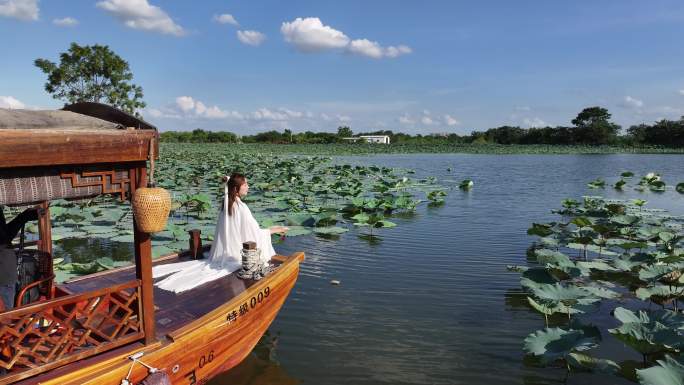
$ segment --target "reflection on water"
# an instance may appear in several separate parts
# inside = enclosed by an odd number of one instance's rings
[[[279,338],[278,335],[272,336],[269,329],[261,339],[251,354],[246,359],[233,369],[216,377],[207,383],[207,385],[271,385],[275,384],[290,385],[296,385],[302,382],[288,375],[283,367],[276,361],[276,349]]]

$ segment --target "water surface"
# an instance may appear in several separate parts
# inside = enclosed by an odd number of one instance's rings
[[[543,327],[543,317],[525,306],[525,297],[521,294],[518,274],[506,272],[505,265],[526,263],[525,252],[533,239],[525,234],[531,223],[559,219],[549,211],[559,207],[563,198],[599,195],[624,199],[639,197],[649,201],[646,207],[663,208],[684,215],[684,196],[671,191],[666,193],[640,193],[629,188],[622,194],[609,187],[604,190],[588,190],[586,183],[600,176],[613,183],[621,172],[631,170],[638,176],[657,170],[671,186],[684,180],[684,155],[588,155],[568,156],[546,155],[454,155],[397,155],[343,158],[347,162],[414,169],[417,177],[435,176],[444,183],[453,187],[442,207],[432,208],[422,205],[413,217],[392,219],[400,226],[380,231],[383,240],[372,245],[349,232],[335,241],[312,237],[292,239],[276,248],[281,254],[303,249],[307,255],[297,284],[271,328],[272,333],[280,333],[275,353],[282,382],[273,378],[273,370],[263,370],[270,383],[291,384],[294,378],[304,384],[558,384],[566,377],[563,370],[526,367],[523,362],[522,341],[530,333]],[[611,358],[639,358],[605,332],[602,348],[591,352]],[[628,382],[613,377],[579,374],[570,376],[568,384],[623,384]],[[257,370],[249,377],[229,376],[212,381],[211,385],[260,384]],[[471,191],[463,192],[455,188],[461,179],[473,179],[475,184]],[[598,313],[597,322],[609,323],[613,321]],[[330,279],[340,279],[341,286],[330,286]]]

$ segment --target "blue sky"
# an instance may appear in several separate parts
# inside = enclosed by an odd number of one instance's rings
[[[567,124],[584,107],[598,105],[608,108],[616,122],[624,126],[684,115],[684,3],[680,1],[468,1],[295,1],[31,0],[0,0],[1,69],[0,76],[0,107],[55,108],[62,106],[42,89],[46,78],[31,62],[39,57],[55,60],[73,41],[82,44],[106,44],[130,63],[135,83],[143,87],[147,106],[142,115],[163,130],[205,129],[230,131],[245,134],[271,129],[334,131],[339,125],[349,125],[356,131],[387,129],[412,133],[468,132],[508,124],[527,126]]]

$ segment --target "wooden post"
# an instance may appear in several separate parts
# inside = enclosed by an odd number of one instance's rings
[[[49,267],[51,271],[48,272],[49,275],[54,275],[54,269],[52,261],[52,250],[51,225],[49,207],[49,201],[43,201],[38,206],[38,223],[39,241],[37,246],[38,250],[47,254],[50,259]],[[48,298],[54,298],[54,290],[53,281],[49,281],[47,284],[47,292]]]
[[[202,244],[201,243],[201,231],[198,229],[189,230],[190,239],[189,240],[189,248],[191,257],[196,260],[201,258],[202,260],[203,256],[201,253]]]
[[[51,225],[49,209],[49,204],[46,200],[38,205],[38,221],[39,239],[38,250],[45,252],[51,255],[52,253]]]
[[[139,231],[137,227],[134,218],[133,222],[134,230],[134,245],[136,269],[136,278],[142,282],[141,290],[142,316],[144,335],[145,333],[145,343],[149,344],[156,341],[155,326],[155,312],[153,294],[152,261],[151,244],[150,234]],[[130,169],[130,177],[131,181],[130,185],[131,199],[136,189],[146,187],[147,181],[147,166],[144,164],[136,168]]]

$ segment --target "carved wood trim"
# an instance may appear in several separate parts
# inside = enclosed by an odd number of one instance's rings
[[[102,188],[102,194],[120,194],[121,200],[125,200],[125,194],[129,189],[128,185],[130,184],[130,175],[121,179],[117,179],[117,170],[108,170],[106,171],[81,171],[80,174],[77,172],[60,172],[60,178],[70,178],[71,180],[72,188],[99,186]],[[82,178],[91,178],[93,177],[99,177],[99,180],[95,181],[86,181],[80,179]]]
[[[66,364],[73,361],[94,355],[143,338],[144,334],[141,323],[140,298],[141,281],[135,280],[126,283],[86,293],[71,295],[22,307],[0,314],[0,366],[8,371],[5,376],[0,376],[0,384],[10,379],[25,378]]]

